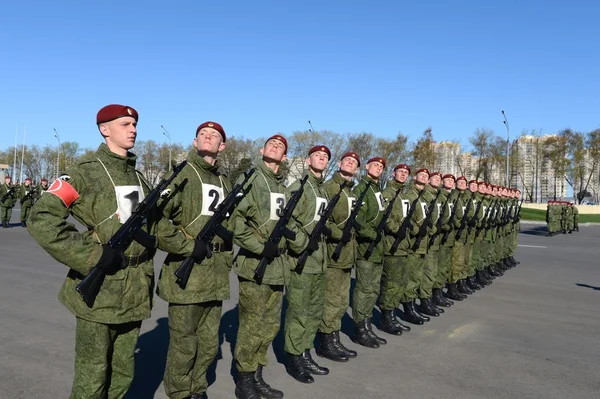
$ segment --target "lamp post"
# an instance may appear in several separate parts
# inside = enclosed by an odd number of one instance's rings
[[[55,133],[54,135],[58,142],[57,155],[57,161],[56,174],[56,178],[58,178],[60,173],[60,148],[61,144],[59,135],[58,134],[56,129],[55,128],[53,129]]]
[[[510,186],[509,185],[509,167],[510,147],[510,135],[509,124],[506,117],[504,110],[501,110],[504,119],[503,123],[505,124],[507,131],[507,141],[506,162],[506,187]]]
[[[165,129],[163,125],[161,125],[161,127],[163,130],[163,135],[165,135],[169,140],[169,171],[171,171],[172,165],[172,150],[171,137],[167,130]]]

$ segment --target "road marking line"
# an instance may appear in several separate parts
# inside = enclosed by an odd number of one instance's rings
[[[518,247],[522,247],[535,248],[547,248],[546,246],[542,246],[528,245],[518,245]]]
[[[470,335],[472,335],[475,331],[479,329],[479,325],[476,323],[469,323],[467,324],[466,324],[456,328],[448,334],[448,338],[451,339],[462,339]]]

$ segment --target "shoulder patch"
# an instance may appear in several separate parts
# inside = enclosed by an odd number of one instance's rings
[[[79,198],[79,195],[72,185],[69,184],[67,180],[71,177],[64,175],[59,178],[55,180],[52,185],[48,188],[47,193],[52,193],[60,198],[68,209],[76,199]],[[63,179],[63,176],[69,177],[67,179]]]
[[[71,176],[66,174],[63,174],[59,176],[58,179],[60,179],[64,181],[69,181],[71,178]]]

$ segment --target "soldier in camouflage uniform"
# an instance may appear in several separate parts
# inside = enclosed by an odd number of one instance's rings
[[[347,152],[342,156],[338,165],[339,170],[333,174],[332,178],[323,183],[322,189],[330,199],[339,192],[342,185],[346,183],[344,188],[330,218],[332,234],[327,239],[327,259],[328,265],[324,275],[325,283],[324,306],[322,320],[319,328],[320,336],[320,344],[316,353],[320,356],[336,361],[346,361],[357,356],[357,352],[347,348],[340,342],[340,333],[343,317],[346,313],[349,305],[351,281],[351,272],[356,260],[357,245],[351,230],[344,232],[345,225],[352,211],[356,199],[352,192],[353,178],[360,164],[360,157],[354,152]],[[340,241],[343,246],[337,261],[331,258]]]
[[[578,206],[573,206],[573,215],[574,213],[573,222],[574,230],[578,232],[579,232],[579,211],[577,207]],[[519,193],[520,195],[520,192]]]
[[[204,258],[201,264],[194,264],[185,289],[180,288],[174,273],[185,259],[177,254],[168,254],[161,270],[157,290],[158,295],[169,304],[169,327],[170,339],[163,385],[169,398],[174,399],[190,398],[195,399],[205,398],[207,388],[206,371],[218,353],[220,320],[223,300],[229,299],[229,274],[233,259],[232,242],[225,242],[217,235],[208,249],[203,247],[204,255],[212,252],[211,258]],[[195,238],[231,189],[228,179],[219,173],[217,155],[225,149],[226,133],[219,123],[209,121],[198,126],[191,150],[187,158],[188,163],[173,181],[160,204],[165,217],[189,237]]]
[[[48,181],[46,178],[42,178],[38,187],[38,189],[36,201],[41,197],[41,195],[45,193],[48,189],[49,188]]]
[[[283,298],[284,286],[290,282],[290,262],[287,255],[281,253],[287,243],[290,249],[298,253],[305,249],[308,243],[308,237],[300,231],[294,231],[295,223],[287,224],[296,234],[295,240],[283,240],[277,245],[267,241],[286,205],[286,190],[283,184],[284,177],[280,172],[280,164],[286,159],[287,141],[282,135],[277,134],[269,138],[261,150],[262,160],[257,163],[255,172],[248,182],[246,193],[232,213],[230,219],[230,226],[233,230],[236,244],[240,245],[240,250],[234,261],[234,270],[239,280],[239,326],[234,355],[238,376],[235,393],[238,399],[278,398],[283,397],[283,393],[270,387],[264,380],[262,375],[263,367],[267,365],[267,351],[279,329]],[[255,282],[254,274],[262,257],[270,260],[261,285]]]
[[[121,105],[109,105],[99,111],[97,117],[98,128],[105,140],[94,154],[83,158],[64,175],[55,181],[46,194],[33,206],[27,229],[38,243],[54,258],[70,268],[58,298],[77,318],[75,350],[75,374],[71,397],[86,399],[123,398],[132,382],[134,373],[134,352],[142,320],[150,317],[154,284],[153,257],[157,248],[144,246],[135,241],[122,253],[105,244],[129,217],[137,205],[151,189],[135,169],[136,156],[129,151],[135,143],[138,114],[133,108]],[[159,249],[188,256],[193,254],[196,244],[177,229],[155,209],[150,212],[143,230],[155,237]],[[105,269],[106,277],[92,306],[88,307],[76,290],[76,286],[95,267]],[[75,226],[66,221],[70,214],[88,229],[80,234]]]
[[[353,302],[352,306],[355,328],[353,340],[361,345],[374,348],[387,343],[385,339],[379,337],[373,332],[371,322],[373,310],[379,295],[383,263],[383,239],[376,243],[373,253],[366,259],[365,254],[371,242],[377,238],[376,230],[383,216],[385,208],[384,199],[379,187],[379,178],[385,167],[385,160],[380,157],[375,157],[368,160],[366,165],[367,173],[359,182],[354,189],[354,194],[357,198],[366,188],[369,182],[371,183],[357,217],[357,220],[361,227],[357,234],[358,247],[356,269],[356,284],[353,294]]]
[[[478,233],[483,223],[484,207],[484,199],[483,194],[479,192],[480,184],[475,180],[471,180],[469,183],[469,191],[471,191],[473,199],[473,206],[474,212],[473,217],[469,220],[466,232],[470,244],[470,253],[467,257],[468,261],[465,280],[466,280],[466,284],[472,291],[479,290],[485,286],[476,280],[476,271],[481,263],[481,259],[482,243],[483,239],[482,235]]]
[[[301,254],[291,250],[289,253],[293,268],[285,294],[288,305],[285,318],[284,351],[288,357],[287,372],[298,381],[311,384],[314,380],[311,374],[320,375],[329,375],[329,369],[318,365],[312,357],[311,352],[316,334],[322,319],[324,302],[324,277],[327,266],[326,246],[323,237],[332,233],[327,226],[320,237],[311,238],[307,250],[309,255],[301,271],[297,261]],[[327,206],[328,197],[321,187],[324,181],[323,172],[327,167],[331,153],[326,146],[318,145],[310,148],[306,162],[308,169],[307,174],[308,178],[305,184],[302,196],[294,210],[292,219],[297,229],[307,236],[311,236],[313,230]],[[297,180],[287,188],[291,192],[298,190],[301,182]]]
[[[22,227],[27,227],[27,221],[30,211],[30,210],[33,205],[36,194],[36,189],[31,184],[31,178],[26,178],[23,185],[19,187],[18,194],[19,199],[20,197],[21,209],[20,218]]]
[[[384,244],[385,251],[381,287],[381,294],[379,298],[379,307],[382,313],[380,329],[388,334],[397,335],[410,331],[410,327],[403,325],[396,317],[396,310],[400,303],[402,293],[408,283],[409,275],[408,253],[409,245],[407,231],[400,231],[409,213],[412,202],[407,194],[408,188],[408,178],[410,174],[410,167],[405,164],[398,164],[393,171],[393,179],[389,181],[383,194],[386,201],[390,201],[400,192],[393,206],[392,211],[386,222],[386,232]],[[397,249],[392,248],[396,240],[400,240]]]
[[[573,216],[574,218],[573,209],[573,204],[569,202],[569,203],[566,204],[566,209],[565,213],[566,217],[566,229],[569,234],[572,234],[572,232],[574,228],[574,223]]]
[[[475,241],[479,246],[479,250],[477,253],[477,259],[472,260],[475,268],[475,274],[474,278],[480,286],[486,286],[492,283],[491,276],[486,275],[486,268],[490,265],[488,264],[491,241],[486,237],[487,235],[485,231],[489,218],[488,218],[491,205],[491,197],[488,192],[487,187],[487,183],[482,181],[478,183],[478,192],[480,196],[481,210],[481,215],[475,229]]]
[[[10,228],[10,221],[12,213],[12,209],[16,203],[18,196],[17,187],[12,184],[10,176],[6,175],[4,184],[0,185],[0,199],[6,195],[6,197],[0,204],[0,211],[1,217],[2,227],[6,228]]]

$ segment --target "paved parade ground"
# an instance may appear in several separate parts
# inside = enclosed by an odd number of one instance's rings
[[[352,330],[352,321],[346,316],[342,337],[347,346],[360,352],[358,358],[339,364],[316,357],[319,363],[331,369],[330,376],[315,376],[315,384],[307,385],[297,382],[287,375],[283,366],[281,333],[276,339],[265,374],[267,382],[284,391],[286,398],[531,398],[598,398],[600,388],[600,226],[582,226],[579,233],[546,238],[545,225],[523,224],[516,257],[521,264],[463,302],[458,302],[443,315],[399,337],[380,334],[389,340],[381,349],[368,349],[352,344],[347,336]],[[67,270],[43,251],[22,227],[0,230],[0,399],[41,398],[68,398],[73,375],[75,319],[58,301],[57,295]],[[167,314],[166,303],[156,296],[152,319],[144,321],[136,355],[136,376],[128,398],[166,398],[161,383],[168,342]],[[233,398],[232,353],[237,331],[237,282],[232,277],[232,299],[225,303],[221,327],[221,348],[214,372],[209,376],[208,398]],[[154,266],[158,270],[165,254],[159,253]],[[13,224],[19,219],[15,208]]]

